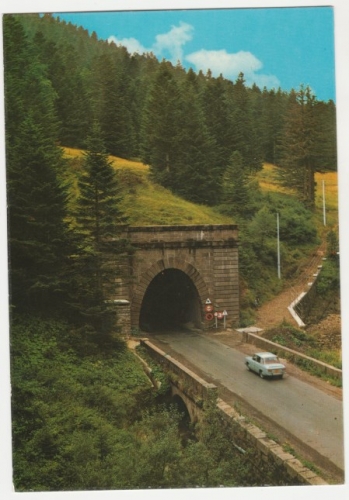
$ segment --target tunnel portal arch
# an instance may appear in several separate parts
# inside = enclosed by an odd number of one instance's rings
[[[140,329],[144,331],[169,330],[176,328],[182,328],[186,326],[201,328],[202,322],[202,310],[200,296],[193,282],[189,276],[180,269],[172,268],[167,268],[158,273],[151,281],[143,297],[140,313],[139,322]]]
[[[137,307],[134,313],[138,320],[139,328],[149,332],[162,328],[169,329],[190,323],[197,328],[202,328],[202,305],[208,297],[208,288],[197,270],[191,264],[178,260],[174,262],[173,258],[171,262],[161,260],[154,264],[143,274],[140,285],[136,291],[134,303]]]
[[[236,326],[239,321],[239,285],[238,262],[238,229],[236,225],[217,225],[137,226],[126,226],[122,236],[129,244],[130,251],[121,256],[116,257],[116,264],[120,269],[120,276],[115,283],[115,291],[110,300],[114,303],[128,303],[123,308],[119,307],[117,313],[119,331],[126,335],[139,329],[143,302],[153,279],[155,288],[158,275],[165,271],[164,276],[169,280],[171,273],[174,280],[178,279],[182,286],[188,286],[190,290],[188,297],[192,305],[191,319],[197,326],[201,322],[200,328],[207,329],[213,326],[212,318],[213,314],[207,310],[207,298],[216,312],[225,312],[226,326]]]

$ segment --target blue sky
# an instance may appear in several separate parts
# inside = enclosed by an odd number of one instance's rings
[[[215,77],[222,73],[224,77],[235,80],[241,70],[244,74],[248,85],[255,83],[261,88],[279,88],[288,91],[292,88],[297,89],[300,84],[309,85],[319,100],[335,100],[334,30],[333,9],[329,7],[300,7],[293,8],[215,9],[140,11],[116,12],[98,12],[56,13],[62,19],[84,27],[91,33],[95,31],[100,39],[112,40],[127,47],[130,52],[153,52],[159,59],[166,58],[175,64],[179,59],[185,68],[191,67],[196,71],[202,70],[205,74],[209,67]]]

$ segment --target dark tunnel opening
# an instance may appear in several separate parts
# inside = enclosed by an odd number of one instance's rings
[[[170,268],[159,273],[150,283],[144,296],[141,308],[139,325],[141,330],[148,332],[165,331],[188,327],[192,327],[201,328],[201,310],[200,299],[196,288],[191,279],[181,270]]]

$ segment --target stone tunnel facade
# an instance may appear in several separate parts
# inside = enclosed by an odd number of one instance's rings
[[[215,320],[212,316],[214,312],[225,313],[225,320],[227,325],[237,325],[239,318],[239,287],[238,264],[238,229],[236,225],[187,225],[185,226],[161,226],[127,227],[125,236],[135,250],[129,258],[126,275],[120,281],[116,298],[120,304],[129,302],[129,312],[124,307],[122,313],[127,324],[126,317],[129,313],[130,328],[139,328],[142,309],[150,285],[162,274],[177,272],[187,280],[196,292],[198,313],[200,320],[200,328],[208,328]],[[211,307],[207,307],[207,302],[211,302]]]

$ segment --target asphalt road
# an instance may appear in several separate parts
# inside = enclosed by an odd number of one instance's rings
[[[226,388],[242,398],[264,415],[275,422],[304,443],[325,457],[342,470],[344,470],[343,427],[343,406],[341,401],[300,380],[288,375],[281,379],[266,380],[247,370],[244,364],[244,354],[235,349],[225,345],[214,339],[192,332],[154,334],[155,338],[168,345],[176,352],[188,360],[190,364],[217,381]]]

